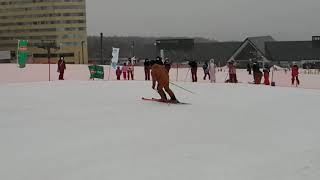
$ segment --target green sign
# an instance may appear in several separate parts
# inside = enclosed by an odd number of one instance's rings
[[[20,68],[24,68],[26,65],[26,64],[28,57],[28,41],[26,40],[19,40],[18,43],[18,54],[17,52],[18,56],[17,55],[18,59],[18,63]]]
[[[90,79],[98,78],[99,79],[104,79],[104,68],[103,66],[91,65],[92,66],[88,66],[90,73]]]

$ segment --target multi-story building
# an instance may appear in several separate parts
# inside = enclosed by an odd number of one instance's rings
[[[51,56],[53,61],[57,60],[59,56],[64,56],[68,63],[72,63],[81,64],[88,63],[87,46],[86,15],[86,5],[85,0],[0,0],[0,51],[6,51],[10,50],[14,56],[17,46],[18,40],[28,40],[30,44],[29,48],[31,61],[38,63],[47,63],[47,51],[37,47],[44,41],[55,41],[59,49],[53,51]]]

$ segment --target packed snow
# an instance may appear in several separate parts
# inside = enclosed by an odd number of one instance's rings
[[[151,89],[151,82],[137,81],[65,81],[0,84],[0,180],[99,180],[103,179],[116,180],[255,180],[318,180],[320,176],[320,128],[319,113],[320,91],[296,88],[257,86],[246,84],[219,84],[178,82],[178,85],[196,93],[191,94],[175,86],[171,86],[180,101],[192,103],[189,105],[170,105],[161,103],[142,101],[141,97],[158,97],[157,93]]]

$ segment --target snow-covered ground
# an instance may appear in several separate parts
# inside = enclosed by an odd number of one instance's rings
[[[130,180],[278,180],[318,180],[320,176],[320,128],[319,113],[320,91],[303,89],[260,86],[254,86],[247,84],[217,84],[181,82],[177,84],[197,93],[193,95],[172,86],[180,101],[191,103],[193,105],[170,105],[141,101],[141,97],[157,97],[156,92],[152,91],[150,82],[138,81],[56,81],[51,83],[45,82],[6,84],[0,84],[0,179],[7,180]]]

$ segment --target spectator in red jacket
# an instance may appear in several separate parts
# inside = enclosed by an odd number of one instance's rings
[[[295,85],[299,85],[300,83],[298,76],[299,74],[299,68],[297,64],[294,64],[292,67],[292,85],[294,85],[296,79],[297,84]]]
[[[263,70],[264,76],[264,84],[266,85],[270,85],[269,75],[270,73],[270,69],[268,65],[267,64]]]
[[[122,68],[123,78],[125,81],[127,78],[127,74],[128,68],[126,63],[125,62]]]
[[[131,80],[134,80],[134,65],[132,63],[131,58],[129,58],[128,67],[127,71],[128,77],[127,75],[128,79],[129,81],[131,76]]]
[[[62,55],[59,60],[57,65],[58,65],[57,73],[58,71],[59,73],[59,80],[64,80],[64,72],[66,68],[66,64],[65,63],[64,58]]]
[[[235,61],[233,60],[229,61],[228,60],[228,64],[227,66],[229,69],[229,80],[225,81],[227,82],[230,83],[238,83],[236,72]]]
[[[117,80],[120,80],[122,72],[119,66],[118,65],[116,72]]]

